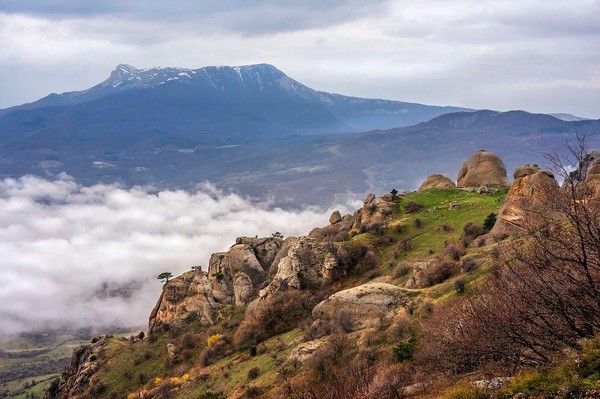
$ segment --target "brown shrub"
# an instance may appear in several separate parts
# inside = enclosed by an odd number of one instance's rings
[[[300,291],[293,289],[276,293],[266,300],[259,303],[253,316],[247,318],[241,323],[236,332],[234,337],[234,341],[236,348],[247,348],[273,336],[289,331],[297,327],[306,319],[310,316],[312,308],[316,305],[318,299],[310,292]]]
[[[206,347],[201,351],[199,359],[200,364],[206,367],[228,355],[232,352],[230,344],[223,340],[219,340],[210,347]]]
[[[444,249],[442,253],[454,261],[458,261],[464,255],[465,251],[464,247],[458,245],[450,244],[452,245],[447,245]]]
[[[443,260],[438,259],[433,262],[431,262],[429,266],[423,273],[423,281],[426,286],[431,286],[439,284],[445,281],[451,277],[455,274],[459,272],[459,268],[457,264],[453,261]]]
[[[393,277],[396,278],[400,278],[405,276],[409,274],[412,270],[412,266],[406,262],[402,262],[395,267],[393,271]]]
[[[415,213],[419,211],[423,208],[423,205],[419,203],[415,202],[410,202],[405,205],[404,206],[404,211],[407,213]]]

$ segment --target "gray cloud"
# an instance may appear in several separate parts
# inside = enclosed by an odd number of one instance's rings
[[[103,2],[43,1],[3,1],[0,13],[0,75],[10,77],[0,80],[0,108],[34,100],[48,93],[87,88],[104,79],[116,64],[127,63],[141,67],[156,65],[194,67],[209,65],[235,65],[264,62],[272,63],[294,78],[317,89],[347,94],[418,102],[504,110],[521,109],[536,112],[568,112],[589,117],[600,117],[600,28],[595,16],[600,13],[600,2],[589,0],[566,1],[523,0],[517,7],[513,1],[433,0],[410,2],[340,0],[331,2],[247,1],[212,2],[116,1]]]
[[[31,176],[0,181],[0,251],[0,266],[2,281],[0,288],[0,333],[12,332],[47,327],[76,326],[144,325],[161,288],[155,276],[164,270],[178,274],[195,265],[205,265],[211,253],[224,250],[233,244],[236,236],[257,234],[265,237],[278,230],[287,236],[305,234],[313,227],[325,224],[330,210],[309,209],[294,211],[272,209],[266,204],[259,206],[235,195],[226,195],[207,185],[192,193],[181,191],[157,191],[140,187],[125,189],[112,185],[81,186],[65,174],[56,180],[46,180]],[[133,287],[133,295],[128,299],[107,295],[112,288],[119,289]],[[102,291],[103,284],[109,288]]]
[[[5,0],[2,9],[7,13],[31,15],[58,19],[79,18],[94,18],[98,17],[131,21],[183,22],[187,26],[206,33],[213,31],[227,31],[244,35],[251,35],[292,31],[336,25],[340,23],[379,14],[386,10],[389,0],[372,0],[368,2],[357,0],[337,0],[329,1],[309,0],[300,2],[288,0],[261,0],[257,1],[231,0],[227,1],[193,0],[172,2],[139,0],[122,1],[80,2],[57,0],[41,2],[32,0]]]

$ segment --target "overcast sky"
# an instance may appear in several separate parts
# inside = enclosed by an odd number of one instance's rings
[[[200,67],[210,65],[239,65],[264,62],[273,64],[292,77],[316,89],[366,97],[376,97],[424,103],[504,110],[521,109],[537,112],[566,112],[586,117],[600,117],[600,0],[527,0],[515,1],[437,0],[389,1],[381,0],[231,1],[185,0],[181,1],[129,0],[88,1],[84,0],[0,0],[0,108],[38,99],[48,93],[85,89],[105,79],[118,63],[127,63],[139,67],[162,66]]]

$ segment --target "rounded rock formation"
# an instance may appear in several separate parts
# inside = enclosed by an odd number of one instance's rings
[[[337,210],[331,214],[331,215],[329,219],[329,223],[333,225],[334,224],[339,223],[341,220],[342,222],[342,217],[339,211]]]
[[[449,188],[455,188],[456,184],[449,178],[439,174],[432,174],[425,179],[418,189],[418,191],[422,191],[427,189],[436,188],[442,188],[440,189]]]
[[[560,188],[552,173],[548,171],[541,170],[536,166],[527,165],[516,169],[514,174],[515,180],[498,215],[496,223],[490,233],[491,236],[499,236],[525,232],[533,228],[544,219],[552,216],[548,214],[548,204],[553,193],[557,192]]]
[[[351,325],[353,330],[358,330],[374,326],[382,319],[397,317],[412,300],[410,293],[403,289],[387,283],[372,282],[338,292],[316,305],[312,312],[313,317],[316,323],[343,319]]]
[[[476,187],[484,185],[489,186],[510,186],[507,176],[507,172],[504,163],[498,155],[484,150],[479,150],[464,162],[458,173],[457,182],[457,187]]]

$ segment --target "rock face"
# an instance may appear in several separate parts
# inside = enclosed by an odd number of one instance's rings
[[[595,150],[588,153],[586,157],[588,165],[587,166],[587,171],[585,181],[586,185],[590,186],[594,191],[595,194],[600,194],[600,150]]]
[[[283,243],[282,239],[273,237],[263,238],[242,237],[237,239],[235,244],[226,252],[214,253],[210,258],[208,270],[208,277],[211,283],[214,297],[216,301],[222,304],[247,304],[258,291],[268,280],[271,268]]]
[[[438,174],[432,174],[425,179],[417,191],[422,191],[427,189],[436,188],[455,188],[456,184],[452,180],[445,176]]]
[[[218,305],[213,296],[211,284],[206,274],[199,269],[191,270],[165,284],[161,295],[149,318],[149,328],[151,332],[160,329],[160,327],[184,321],[187,317],[195,317],[199,318],[200,322],[209,325],[214,323],[213,314]]]
[[[338,292],[318,304],[312,311],[313,318],[318,322],[329,322],[338,319],[342,319],[356,330],[374,326],[381,319],[396,317],[412,300],[410,295],[405,290],[390,284],[372,282]]]
[[[106,336],[101,336],[94,339],[94,343],[77,347],[73,352],[69,366],[64,371],[60,380],[54,380],[45,395],[45,399],[65,399],[87,397],[84,393],[89,386],[93,376],[99,368],[98,358],[104,346],[109,338]]]
[[[373,194],[369,194],[364,203],[363,207],[354,214],[354,223],[351,229],[362,230],[368,230],[372,228],[372,226],[383,223],[390,219],[395,213],[395,205],[390,194],[379,198]]]
[[[515,180],[497,217],[497,221],[490,233],[491,236],[500,236],[510,234],[522,233],[535,226],[536,222],[540,220],[540,214],[548,217],[547,210],[544,206],[548,201],[553,192],[557,192],[560,188],[552,173],[548,171],[541,170],[536,166],[526,165],[515,170],[514,175]]]
[[[500,157],[493,153],[483,150],[479,150],[464,162],[458,173],[457,182],[457,187],[475,187],[484,185],[501,186],[510,186],[507,176],[506,168]]]
[[[336,270],[338,266],[337,261],[324,244],[311,237],[300,237],[295,240],[289,242],[289,247],[287,250],[287,255],[280,260],[277,266],[277,271],[273,279],[267,287],[260,291],[259,297],[264,298],[277,291],[289,288],[302,289],[321,286],[325,282],[335,278]]]

